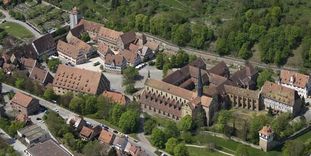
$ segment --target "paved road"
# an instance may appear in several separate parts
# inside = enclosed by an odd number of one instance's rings
[[[9,143],[11,147],[12,146],[14,150],[21,154],[21,156],[25,156],[24,150],[28,148],[18,140],[16,138],[16,140],[10,137],[5,131],[0,128],[0,137],[7,141],[8,145]]]
[[[9,15],[7,11],[1,9],[0,11],[4,14],[2,15],[5,15],[4,21],[5,20],[9,22],[12,22],[17,23],[21,25],[30,31],[31,31],[35,38],[40,38],[38,37],[43,36],[41,34],[32,27],[26,23],[22,21],[16,20]]]
[[[77,114],[59,106],[51,102],[45,100],[41,98],[34,95],[31,95],[33,97],[38,99],[40,104],[41,105],[58,113],[62,118],[66,119],[70,116],[73,115],[77,115]],[[148,155],[153,156],[156,149],[149,144],[142,141],[139,141],[136,143],[134,138],[129,137],[129,142],[135,145],[137,145],[141,147],[146,151]],[[19,89],[6,84],[2,83],[2,90],[3,92],[14,91],[14,92],[19,91],[29,95],[30,94]],[[99,125],[102,124],[92,119],[88,118],[85,117],[84,119],[88,122],[93,125]],[[110,131],[114,131],[114,129],[110,127],[109,128]]]

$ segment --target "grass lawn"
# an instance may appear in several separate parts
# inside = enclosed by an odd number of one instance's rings
[[[295,140],[299,140],[303,142],[305,142],[309,139],[311,138],[311,131],[310,131],[306,133],[305,134],[300,136],[295,139]]]
[[[188,147],[187,148],[189,152],[190,156],[227,156],[223,154],[215,151],[216,152],[212,152],[205,148],[204,148]]]
[[[22,26],[16,23],[10,22],[7,22],[0,24],[0,28],[4,29],[8,34],[15,37],[19,39],[32,38],[33,36],[33,34],[28,30]]]
[[[237,148],[240,143],[234,142],[236,141],[228,140],[216,137],[206,134],[200,134],[193,137],[194,142],[195,140],[194,144],[203,145],[204,145],[208,143],[213,143],[217,146],[222,148],[223,151],[234,154]],[[281,152],[277,151],[264,152],[260,150],[247,146],[249,153],[253,154],[251,155],[262,156],[276,156],[281,155]]]

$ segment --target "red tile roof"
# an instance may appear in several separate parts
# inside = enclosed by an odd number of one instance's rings
[[[122,105],[125,105],[127,103],[126,96],[119,92],[109,91],[104,91],[103,96],[110,98],[112,101]]]
[[[292,71],[285,70],[281,70],[280,75],[280,79],[281,83],[287,84],[291,84],[291,83],[295,86],[301,88],[305,88],[308,83],[309,83],[310,77],[309,75],[300,74],[300,73]]]
[[[12,98],[12,102],[13,102],[23,107],[27,108],[30,104],[33,99],[32,97],[20,92],[16,92],[15,96]]]

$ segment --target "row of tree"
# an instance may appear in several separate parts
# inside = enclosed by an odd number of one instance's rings
[[[89,95],[76,95],[76,96],[71,93],[66,93],[68,94],[63,95],[58,98],[60,105],[82,115],[90,115],[98,119],[103,119],[117,126],[125,133],[132,133],[138,131],[139,121],[140,106],[137,103],[133,102],[125,106],[119,104],[114,102],[109,98],[105,97],[101,95],[97,96]]]

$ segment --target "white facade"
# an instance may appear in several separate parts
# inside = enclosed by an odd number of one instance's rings
[[[79,13],[75,12],[76,13],[70,13],[69,17],[70,15],[70,29],[72,29],[78,24],[80,17]]]
[[[76,59],[64,54],[65,53],[63,53],[59,51],[58,52],[59,57],[74,65],[85,63],[87,59],[86,58],[86,57],[83,52],[80,52],[80,53],[77,57]]]
[[[289,84],[281,83],[282,86],[292,89],[297,91],[299,96],[306,98],[308,97],[310,92],[311,92],[311,83],[309,82],[306,86],[305,88],[300,88],[296,86],[292,85],[294,84]]]
[[[270,109],[276,110],[282,112],[288,112],[293,113],[293,107],[290,106],[280,102],[276,101],[266,98],[265,97],[263,101],[264,101],[265,108],[266,110],[270,107],[272,108]]]

